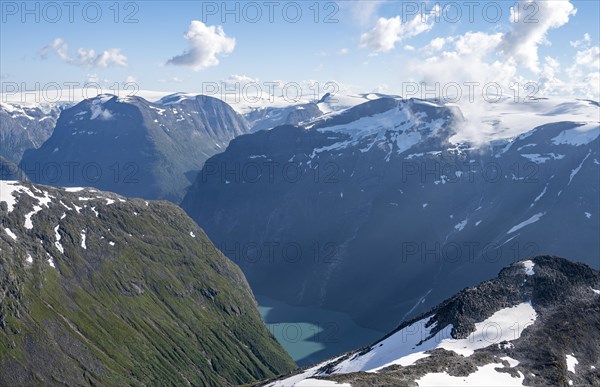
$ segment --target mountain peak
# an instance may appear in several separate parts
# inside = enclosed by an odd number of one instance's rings
[[[499,385],[562,385],[569,384],[592,385],[599,375],[595,367],[600,354],[600,321],[596,318],[600,312],[600,272],[582,264],[551,256],[540,256],[516,262],[503,269],[496,278],[466,289],[427,312],[401,324],[397,329],[372,345],[324,362],[293,376],[273,382],[270,386],[290,386],[305,380],[317,378],[355,385],[410,385],[415,382],[421,385],[453,385],[457,383],[464,385],[479,384],[482,380],[493,381]]]

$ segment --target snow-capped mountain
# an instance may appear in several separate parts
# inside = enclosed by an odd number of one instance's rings
[[[164,383],[220,386],[245,384],[289,371],[294,367],[293,362],[263,324],[250,288],[239,268],[220,253],[197,225],[178,207],[168,202],[125,198],[117,194],[82,188],[63,188],[0,180],[0,386],[58,385],[148,385],[159,379]]]
[[[62,112],[52,135],[40,148],[26,152],[20,165],[33,182],[66,186],[90,186],[112,191],[128,196],[156,199],[166,199],[177,202],[182,198],[185,190],[207,158],[225,149],[231,139],[248,131],[247,122],[227,104],[217,99],[205,96],[183,97],[179,95],[166,96],[154,104],[140,97],[127,97],[121,98],[111,95],[102,95],[83,101],[73,107]]]
[[[497,278],[463,290],[434,308],[402,324],[388,335],[372,345],[337,357],[266,384],[270,386],[368,386],[381,385],[392,386],[541,386],[598,385],[600,376],[600,272],[587,266],[556,257],[541,256],[514,263],[501,271]]]
[[[392,97],[382,94],[374,93],[362,94],[334,95],[327,93],[318,100],[307,101],[296,103],[284,103],[280,101],[269,104],[265,104],[257,107],[251,105],[247,106],[233,106],[241,110],[242,113],[249,123],[253,132],[255,131],[269,129],[283,125],[296,125],[305,123],[320,117],[337,113],[363,103],[381,98],[387,98]]]
[[[8,103],[0,102],[0,142],[2,145],[0,148],[0,156],[14,163],[19,163],[25,150],[39,148],[43,143],[52,133],[59,115],[61,111],[70,105],[65,103],[51,104],[24,104]]]
[[[256,293],[292,304],[315,305],[348,313],[360,324],[382,330],[391,330],[390,322],[414,316],[464,287],[492,277],[501,267],[527,256],[546,252],[578,259],[598,269],[600,253],[597,236],[600,232],[598,105],[588,101],[543,100],[537,108],[507,105],[493,122],[481,122],[481,133],[474,130],[473,123],[460,107],[416,99],[380,98],[343,110],[326,114],[300,126],[283,126],[233,139],[226,151],[209,159],[181,204],[223,251],[242,267]],[[489,124],[499,129],[496,135],[486,131]]]

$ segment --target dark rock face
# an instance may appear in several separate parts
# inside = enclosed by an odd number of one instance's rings
[[[2,103],[0,106],[0,145],[0,156],[13,163],[18,164],[21,160],[23,154],[26,150],[39,148],[51,135],[61,110],[67,105],[30,106],[23,106],[16,104]]]
[[[170,203],[132,199],[91,189],[66,189],[25,183],[0,181],[2,194],[0,205],[0,385],[152,385],[237,385],[272,376],[293,369],[293,362],[263,324],[250,289],[241,271],[217,250],[202,231],[182,210]]]
[[[283,126],[234,139],[226,151],[209,159],[181,205],[201,225],[220,249],[241,266],[256,293],[292,304],[315,305],[348,313],[360,324],[382,330],[392,330],[391,323],[418,314],[464,287],[492,277],[500,268],[525,257],[543,253],[553,253],[582,260],[593,267],[600,267],[600,249],[597,236],[600,232],[599,141],[595,127],[588,139],[568,140],[582,128],[580,123],[560,122],[540,126],[512,140],[479,147],[449,142],[463,117],[455,108],[422,101],[381,98],[312,122],[305,127]]]
[[[551,256],[540,256],[527,261],[517,262],[503,269],[497,278],[463,290],[434,308],[402,324],[387,336],[372,345],[323,363],[303,377],[314,377],[359,386],[385,385],[416,386],[419,380],[434,373],[467,379],[483,367],[493,365],[487,371],[487,381],[506,373],[515,380],[515,385],[539,386],[600,385],[600,286],[600,272],[582,264]],[[413,352],[425,351],[426,356],[407,365],[394,364],[374,372],[340,372],[340,365],[362,361],[391,343],[390,339],[404,330],[410,335],[416,333],[413,328],[422,319],[428,319],[427,326],[432,327],[427,337],[413,347]],[[483,336],[485,343],[471,354],[461,354],[444,348],[444,342],[437,340],[435,349],[419,348],[427,340],[436,340],[441,331],[451,329],[450,338],[456,340],[465,339],[476,330],[493,332]],[[528,301],[535,312],[536,317],[526,324],[519,322],[519,316],[507,317],[496,313],[507,310]],[[497,332],[500,325],[507,327],[509,332]],[[396,345],[403,346],[403,341],[396,341]],[[475,326],[485,320],[485,326]],[[285,377],[278,381],[285,384]]]
[[[152,103],[138,97],[118,98],[107,94],[82,102],[62,113],[53,134],[39,149],[26,152],[20,165],[33,182],[63,186],[89,186],[122,194],[126,196],[150,199],[165,199],[178,203],[195,175],[207,158],[225,149],[230,140],[248,130],[246,121],[227,104],[215,98],[200,96],[193,98],[167,97],[157,103]]]

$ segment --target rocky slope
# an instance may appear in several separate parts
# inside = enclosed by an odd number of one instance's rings
[[[586,101],[542,101],[538,104],[490,107],[486,122],[494,127],[487,133],[483,126],[469,127],[458,107],[415,99],[381,98],[321,117],[303,127],[283,126],[233,139],[227,150],[209,159],[181,206],[198,222],[222,251],[241,266],[256,293],[291,304],[312,305],[348,313],[361,325],[389,332],[392,323],[422,313],[466,286],[473,285],[496,274],[500,268],[526,256],[548,253],[577,258],[597,269],[599,265],[600,202],[598,106]],[[481,143],[474,144],[456,136],[479,135]]]
[[[177,207],[169,203],[132,199],[92,189],[70,188],[66,189],[32,184],[0,181],[0,385],[146,385],[151,384],[236,385],[271,376],[290,370],[294,364],[262,323],[254,298],[241,271],[215,248],[200,228]]]
[[[0,156],[0,180],[11,180],[24,181],[28,181],[28,179],[24,172],[18,167],[18,165],[4,158],[4,157]]]
[[[447,386],[451,385],[496,386],[600,386],[600,272],[585,265],[550,256],[540,256],[528,260],[517,262],[503,269],[497,278],[463,290],[434,308],[402,324],[387,336],[372,345],[327,361],[294,374],[265,384],[271,386],[331,385],[372,386]]]
[[[31,180],[38,183],[62,186],[90,186],[132,197],[151,199],[165,199],[178,203],[205,160],[216,153],[225,149],[230,140],[248,131],[247,122],[228,105],[220,100],[205,96],[190,97],[179,94],[174,94],[152,103],[140,97],[117,98],[111,95],[102,95],[81,102],[75,106],[62,112],[52,135],[40,148],[26,152],[20,164]]]
[[[61,111],[67,106],[66,104],[26,105],[22,105],[10,103],[0,103],[0,145],[0,155],[9,161],[18,164],[21,160],[23,154],[26,150],[39,148],[51,135]]]

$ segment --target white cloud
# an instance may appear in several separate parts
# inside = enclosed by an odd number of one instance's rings
[[[57,54],[60,59],[67,63],[81,67],[88,68],[106,68],[114,66],[118,66],[127,67],[127,57],[121,53],[119,48],[111,48],[96,54],[95,50],[80,48],[78,49],[76,58],[71,57],[68,53],[68,45],[62,38],[55,38],[51,43],[40,50],[39,54],[42,58],[46,58],[51,53]]]
[[[184,36],[189,43],[190,49],[181,54],[173,57],[167,61],[167,64],[192,67],[195,72],[202,69],[220,64],[217,55],[229,54],[233,52],[236,44],[235,38],[228,37],[221,26],[208,26],[200,21],[193,20]]]
[[[539,72],[538,53],[538,46],[541,44],[548,44],[546,37],[548,31],[563,26],[569,21],[569,17],[575,15],[576,10],[569,0],[538,1],[526,0],[520,0],[518,9],[522,12],[517,16],[514,6],[511,10],[511,14],[510,19],[512,22],[511,30],[504,35],[502,45],[504,51],[507,56],[513,57],[518,64],[525,67],[534,72]],[[535,3],[535,5],[527,8],[529,3]],[[531,13],[536,10],[535,14]],[[531,14],[530,18],[526,17]]]
[[[516,67],[513,61],[505,61],[495,57],[497,48],[500,44],[502,39],[502,33],[489,34],[482,32],[468,32],[463,35],[448,38],[444,40],[444,44],[450,44],[447,51],[442,52],[438,55],[429,57],[424,60],[416,60],[410,64],[410,71],[421,75],[423,80],[427,83],[435,83],[446,84],[454,82],[461,84],[465,82],[478,82],[482,85],[491,81],[505,85],[513,78],[516,72]],[[433,43],[437,47],[442,47],[441,43]]]
[[[434,24],[433,20],[440,11],[439,5],[436,5],[431,13],[422,15],[418,15],[408,22],[402,23],[400,15],[389,19],[382,17],[378,19],[375,26],[369,31],[361,35],[360,40],[360,46],[369,49],[375,53],[388,52],[394,48],[396,43],[402,42],[404,40],[415,36],[432,29]]]
[[[570,41],[570,45],[573,47],[577,48],[582,47],[588,47],[591,41],[591,36],[587,33],[586,32],[583,36],[582,40]]]
[[[131,75],[130,75],[126,78],[125,83],[135,83],[137,82],[137,78]]]
[[[405,50],[410,51],[414,51],[415,49],[415,47],[411,45],[405,45],[404,48]]]
[[[576,53],[575,62],[576,66],[593,69],[599,70],[600,66],[600,50],[599,46],[594,46]]]

